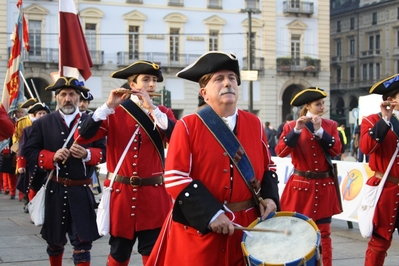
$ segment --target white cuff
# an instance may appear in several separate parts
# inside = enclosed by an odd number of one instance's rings
[[[109,108],[105,102],[103,105],[96,109],[96,111],[94,112],[92,117],[94,121],[98,122],[98,121],[102,120],[106,120],[107,116],[111,115],[109,114],[114,114],[115,112],[114,108]]]
[[[297,130],[294,126],[294,133],[296,134],[300,134],[302,131],[302,129]]]
[[[210,224],[221,214],[225,212],[223,210],[219,210],[212,218],[209,223],[208,226],[208,228],[210,228]]]
[[[318,131],[317,129],[316,133],[315,131],[314,134],[315,135],[320,138],[321,138],[324,132],[324,130],[321,126]]]
[[[88,149],[86,149],[87,153],[87,157],[86,158],[82,158],[82,160],[84,163],[87,162],[91,160],[91,151]]]

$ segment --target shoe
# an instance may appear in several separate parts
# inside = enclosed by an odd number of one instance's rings
[[[7,195],[9,194],[9,190],[7,189],[4,194]]]
[[[15,195],[11,196],[10,197],[11,200],[15,199]]]

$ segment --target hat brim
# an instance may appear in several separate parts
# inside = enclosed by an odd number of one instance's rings
[[[88,88],[84,87],[83,82],[78,81],[76,78],[66,77],[60,77],[55,83],[50,85],[45,88],[46,91],[55,91],[57,95],[57,93],[62,89],[66,89],[69,88],[74,89],[80,92],[88,92],[89,90]]]
[[[201,56],[192,64],[188,66],[176,74],[176,76],[185,79],[195,82],[199,82],[199,81],[204,75],[217,72],[223,70],[229,70],[234,72],[237,76],[237,82],[239,86],[241,84],[240,75],[240,70],[239,66],[238,61],[234,54],[230,54],[218,51],[211,51],[206,53]]]
[[[35,104],[28,110],[28,113],[33,114],[38,111],[43,110],[47,112],[48,113],[50,113],[50,110],[48,106],[44,103],[41,103],[39,102]]]
[[[399,74],[395,74],[395,75],[389,77],[385,79],[380,81],[375,84],[370,88],[369,93],[378,94],[384,95],[385,94],[395,90],[399,89]]]
[[[295,95],[290,104],[297,107],[301,106],[308,103],[327,97],[327,93],[322,90],[318,88],[308,88],[302,91],[301,91]]]
[[[35,98],[31,98],[29,99],[20,105],[20,108],[28,108],[33,105],[37,103],[39,101]]]
[[[112,78],[127,79],[130,77],[134,75],[138,75],[143,74],[153,75],[157,77],[157,82],[162,82],[163,78],[160,66],[158,64],[148,61],[142,60],[140,60],[120,70],[113,72],[111,75]]]

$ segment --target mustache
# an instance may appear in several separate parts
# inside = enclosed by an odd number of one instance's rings
[[[220,96],[226,94],[230,94],[228,93],[235,95],[236,95],[236,94],[235,90],[230,87],[229,88],[225,88],[220,91],[219,94]]]

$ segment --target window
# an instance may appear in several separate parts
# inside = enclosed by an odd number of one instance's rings
[[[376,50],[380,50],[380,35],[376,35],[375,38],[376,39],[375,42],[375,46]]]
[[[170,57],[170,61],[173,62],[178,62],[179,60],[179,33],[180,29],[178,28],[170,28],[169,47]]]
[[[363,80],[367,80],[367,64],[363,64]]]
[[[299,9],[300,5],[300,1],[298,0],[291,0],[290,3],[291,8],[294,9]]]
[[[373,69],[374,71],[373,66],[373,65],[371,62],[369,65],[369,79],[372,80],[373,80],[374,73]]]
[[[183,0],[168,0],[168,5],[175,6],[183,6]]]
[[[89,51],[94,51],[97,49],[96,38],[96,24],[92,23],[86,23],[85,26],[85,35],[86,41]]]
[[[292,35],[291,38],[291,56],[293,60],[294,58],[294,65],[299,65],[300,63],[300,35]]]
[[[353,83],[355,78],[355,67],[353,66],[352,65],[349,69],[350,82]]]
[[[218,45],[219,31],[218,30],[210,30],[209,37],[209,51],[216,51],[220,49],[218,49]]]
[[[337,32],[341,32],[341,21],[337,21]]]
[[[377,12],[373,12],[372,15],[372,25],[376,25],[377,23]]]
[[[351,18],[350,19],[350,29],[354,29],[355,27],[355,18],[353,17]]]
[[[38,20],[29,20],[28,25],[29,39],[29,43],[30,47],[29,56],[41,56],[42,51],[41,42],[41,37],[42,29],[41,31],[42,25],[42,21]]]
[[[337,68],[336,70],[337,82],[338,84],[341,83],[341,68]]]
[[[139,27],[130,25],[129,28],[129,33],[128,37],[129,45],[128,49],[129,55],[129,59],[139,59]]]
[[[399,29],[397,32],[397,37],[396,35],[397,41],[397,47],[399,47]]]
[[[369,36],[369,50],[374,50],[374,36]]]
[[[258,4],[259,0],[246,0],[246,8],[256,9],[258,8]]]
[[[337,40],[336,47],[336,54],[337,56],[341,56],[342,52],[342,44],[340,40],[338,42]]]
[[[350,51],[350,55],[354,55],[355,53],[355,41],[356,40],[352,39],[350,41],[350,49],[349,49]]]
[[[380,67],[380,63],[376,63],[376,79],[379,80],[381,79],[381,75],[380,70],[381,72]]]
[[[208,8],[222,8],[222,6],[220,2],[222,0],[208,0]]]

